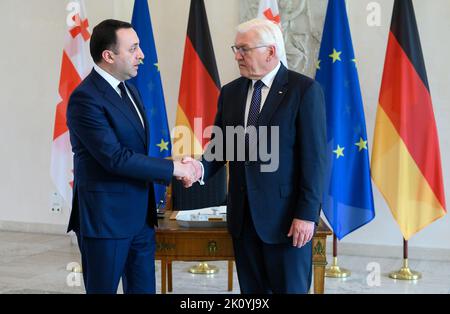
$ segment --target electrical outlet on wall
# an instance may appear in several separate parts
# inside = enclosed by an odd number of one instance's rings
[[[62,211],[62,198],[59,194],[58,192],[53,192],[51,196],[50,213],[55,214],[60,214]]]

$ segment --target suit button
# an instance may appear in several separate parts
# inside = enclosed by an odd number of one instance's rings
[[[240,189],[241,192],[245,192],[245,187],[241,186]]]
[[[250,163],[249,161],[245,161],[245,165],[247,166],[251,164]]]

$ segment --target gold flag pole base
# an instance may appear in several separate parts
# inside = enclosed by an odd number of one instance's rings
[[[421,274],[420,272],[413,271],[409,268],[408,263],[408,259],[404,259],[404,263],[402,268],[398,271],[392,272],[388,276],[393,279],[404,280],[416,280],[420,279],[422,275]]]
[[[337,257],[334,257],[333,260],[333,264],[329,267],[326,268],[325,273],[325,277],[336,278],[346,278],[350,276],[351,275],[351,271],[344,268],[340,268],[337,264]]]
[[[82,266],[76,263],[72,263],[68,265],[66,269],[68,272],[75,273],[81,273],[83,272],[82,267]]]
[[[208,263],[204,262],[200,262],[198,265],[194,266],[189,269],[189,272],[193,274],[216,274],[219,270],[219,268],[213,265],[208,265]]]
[[[76,266],[72,268],[72,272],[77,273],[82,273],[83,271],[82,272],[82,267],[80,266]]]

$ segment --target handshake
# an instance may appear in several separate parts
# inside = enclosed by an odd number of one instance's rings
[[[184,187],[187,188],[191,187],[193,184],[202,178],[202,166],[200,162],[190,157],[185,156],[187,157],[183,157],[181,161],[174,161],[174,170],[173,174],[177,179],[182,181]]]

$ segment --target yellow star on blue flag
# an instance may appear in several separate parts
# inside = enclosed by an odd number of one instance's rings
[[[339,159],[340,157],[344,157],[344,155],[343,150],[344,152],[345,147],[341,147],[338,145],[337,144],[337,149],[332,151],[334,152],[333,153],[337,154],[336,155],[336,159]]]
[[[368,149],[367,146],[367,141],[364,141],[360,136],[360,138],[359,142],[354,144],[355,145],[359,147],[359,151],[363,150],[363,149],[367,150]]]
[[[167,150],[168,152],[169,148],[168,149],[169,142],[165,142],[164,139],[163,140],[162,138],[160,143],[155,146],[158,146],[160,148],[160,152],[165,151],[163,150]]]
[[[341,61],[340,56],[342,52],[340,50],[339,52],[334,49],[333,47],[333,53],[328,56],[333,59],[333,63],[335,63],[337,61]]]

